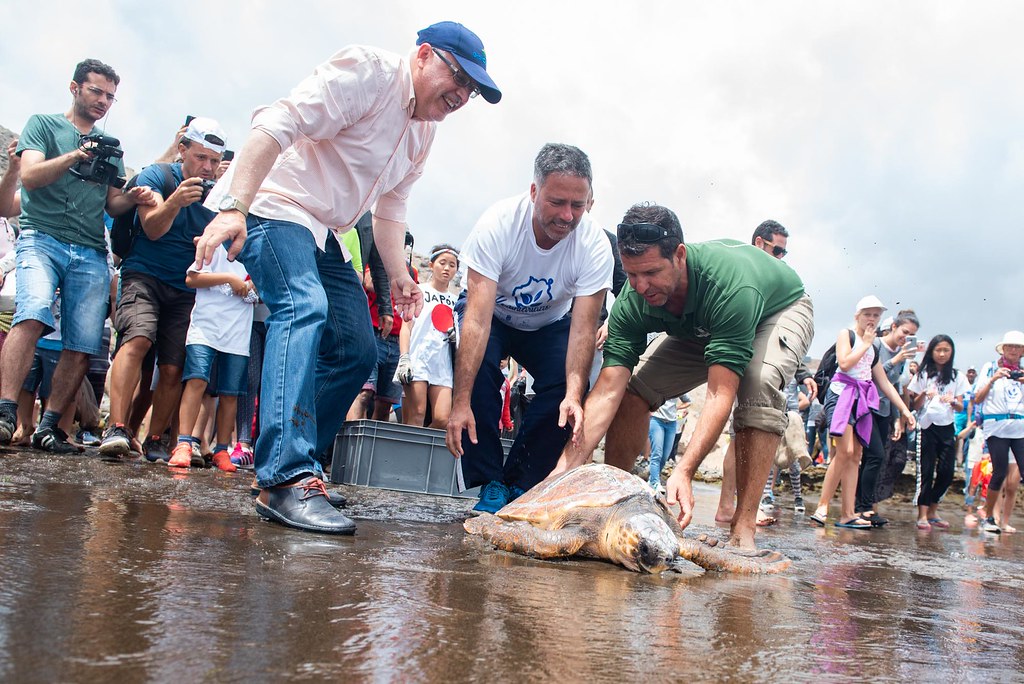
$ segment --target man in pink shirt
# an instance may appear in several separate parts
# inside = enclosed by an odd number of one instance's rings
[[[206,203],[220,212],[197,243],[196,262],[208,264],[217,246],[227,242],[229,258],[240,258],[270,311],[260,403],[262,431],[255,447],[256,476],[261,491],[255,503],[260,516],[289,526],[322,533],[353,534],[356,524],[332,506],[317,457],[326,452],[377,356],[364,293],[338,236],[372,208],[374,240],[391,280],[396,309],[407,321],[422,309],[422,294],[406,270],[403,255],[407,199],[411,186],[421,175],[438,123],[478,94],[497,104],[502,94],[487,73],[484,46],[474,33],[456,22],[441,22],[419,31],[416,49],[406,57],[368,46],[348,46],[320,65],[285,98],[255,111],[250,136]]]

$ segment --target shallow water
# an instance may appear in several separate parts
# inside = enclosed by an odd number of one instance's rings
[[[877,531],[820,529],[783,509],[779,524],[758,534],[761,544],[786,552],[795,562],[783,575],[762,578],[709,574],[695,577],[643,576],[596,561],[543,562],[494,551],[478,539],[465,537],[458,520],[468,502],[346,487],[360,531],[351,539],[302,534],[256,519],[247,494],[248,476],[206,471],[172,475],[164,467],[138,463],[108,463],[95,458],[55,459],[8,451],[0,457],[0,679],[7,681],[220,681],[345,678],[363,681],[657,680],[888,679],[978,681],[1019,679],[1024,663],[1024,534],[990,537],[971,530],[917,532],[909,515]],[[710,521],[718,490],[699,485],[696,531],[716,532]]]

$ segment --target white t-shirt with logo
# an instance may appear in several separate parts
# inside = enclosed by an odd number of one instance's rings
[[[533,230],[533,205],[528,192],[496,203],[486,210],[472,230],[459,257],[466,268],[470,268],[498,283],[494,314],[502,323],[519,330],[537,330],[564,317],[568,312],[575,296],[587,296],[611,287],[613,263],[610,244],[602,230],[585,214],[574,231],[549,250],[538,247]]]
[[[220,352],[249,357],[254,305],[233,293],[228,293],[219,285],[208,288],[197,288],[194,306],[186,339],[186,345],[198,344],[208,346]],[[232,274],[244,279],[249,275],[240,261],[228,261],[226,249],[221,244],[216,250],[209,264],[199,270],[194,263],[188,272],[205,273]]]
[[[1010,439],[1024,437],[1024,419],[1007,418],[1011,415],[1024,415],[1024,384],[1008,378],[1000,378],[993,383],[981,407],[976,407],[975,411],[980,411],[985,418],[983,422],[983,429],[986,437],[998,437]],[[999,366],[996,362],[988,362],[982,368],[978,381],[979,385],[988,382]]]
[[[928,390],[935,389],[937,394],[930,399],[926,398],[922,407],[919,411],[918,423],[922,430],[934,425],[943,426],[952,424],[954,420],[954,410],[951,403],[946,403],[939,400],[943,395],[962,396],[971,389],[963,373],[957,372],[950,383],[943,385],[938,384],[938,378],[928,377],[920,371],[909,384],[908,390],[915,394],[927,393]]]

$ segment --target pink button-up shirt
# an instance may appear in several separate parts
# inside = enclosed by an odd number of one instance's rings
[[[349,45],[317,68],[286,97],[254,111],[251,127],[273,137],[283,150],[258,192],[249,211],[264,218],[290,221],[309,227],[319,247],[324,250],[328,232],[345,232],[371,207],[379,218],[405,223],[406,204],[411,186],[421,176],[435,133],[435,123],[412,120],[415,104],[411,70],[405,58],[373,47]],[[230,184],[231,168],[217,189],[222,197]]]

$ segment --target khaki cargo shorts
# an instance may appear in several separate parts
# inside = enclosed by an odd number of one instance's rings
[[[807,352],[814,335],[813,307],[810,297],[806,294],[794,303],[762,321],[756,330],[753,346],[753,356],[740,380],[733,420],[735,430],[752,428],[784,436],[788,422],[784,389]],[[704,359],[705,342],[664,335],[653,341],[637,364],[627,389],[643,398],[653,410],[668,400],[690,391],[707,382],[707,366]]]

